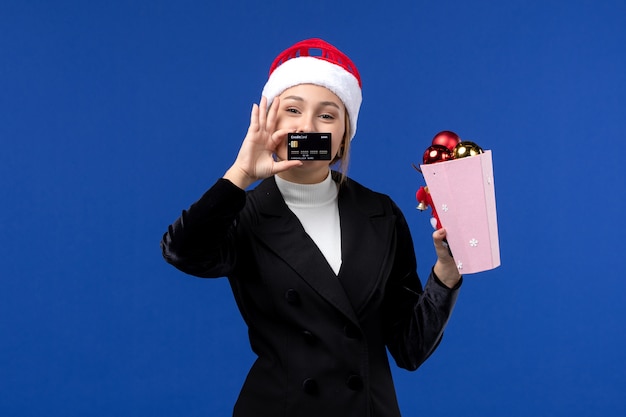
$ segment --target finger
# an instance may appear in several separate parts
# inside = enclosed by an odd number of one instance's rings
[[[453,257],[451,250],[448,244],[446,239],[447,233],[445,229],[441,228],[433,232],[433,239],[437,255],[441,259],[445,259]]]
[[[447,235],[446,231],[444,228],[440,228],[440,229],[434,231],[432,235],[433,239],[434,240],[436,244],[441,244],[446,237]]]
[[[280,161],[274,163],[273,169],[274,173],[277,173],[282,172],[295,167],[302,166],[303,162],[299,160],[284,160]]]
[[[274,151],[280,146],[286,142],[287,133],[294,133],[297,131],[294,129],[280,129],[270,134],[270,150]]]
[[[266,125],[267,111],[267,98],[264,96],[262,96],[261,99],[258,112],[258,117],[259,125],[260,129],[265,129]]]
[[[267,131],[273,133],[276,123],[278,113],[278,109],[280,104],[280,99],[277,97],[275,97],[267,113],[267,121],[265,127]]]
[[[255,102],[252,107],[250,119],[250,123],[249,130],[258,130],[259,124],[259,107]]]

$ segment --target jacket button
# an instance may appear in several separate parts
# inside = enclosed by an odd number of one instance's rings
[[[319,393],[319,388],[317,383],[318,382],[311,378],[308,378],[303,381],[302,386],[304,392],[311,395],[315,395]]]
[[[348,388],[354,391],[361,391],[363,388],[363,381],[361,377],[357,375],[350,375],[346,381],[346,386],[347,384]]]
[[[298,292],[294,289],[288,289],[285,293],[285,298],[289,304],[294,305],[300,305],[300,296]]]
[[[344,333],[348,338],[355,339],[360,339],[361,335],[359,329],[355,326],[351,324],[347,324],[344,328]]]
[[[302,335],[306,343],[310,345],[314,345],[316,343],[317,339],[317,337],[311,332],[307,330],[303,330],[305,331],[302,331]]]

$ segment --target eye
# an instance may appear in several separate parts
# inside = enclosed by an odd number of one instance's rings
[[[332,114],[324,113],[326,114],[321,114],[319,117],[323,119],[330,120],[336,119],[335,118]]]
[[[298,109],[293,107],[289,107],[285,109],[286,112],[296,114],[300,113]]]

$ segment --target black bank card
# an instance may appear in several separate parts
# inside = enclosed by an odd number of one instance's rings
[[[287,142],[288,160],[301,160],[305,161],[322,160],[331,160],[331,133],[288,133]]]

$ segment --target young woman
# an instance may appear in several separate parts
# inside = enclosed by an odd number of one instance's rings
[[[258,357],[248,375],[232,414],[237,417],[349,417],[400,416],[387,356],[386,347],[399,367],[414,370],[436,349],[454,305],[462,279],[444,243],[445,230],[434,231],[433,240],[438,258],[424,287],[418,278],[411,234],[402,213],[389,197],[372,191],[329,167],[336,163],[345,169],[350,143],[355,133],[361,100],[361,76],[350,59],[333,46],[319,39],[308,39],[287,49],[275,59],[259,105],[252,108],[250,125],[233,166],[167,230],[161,243],[164,259],[182,271],[200,277],[228,277],[236,302],[248,327],[251,347]],[[318,132],[330,133],[332,161],[291,161],[287,159],[287,133]],[[245,190],[258,179],[264,179],[254,190]]]

